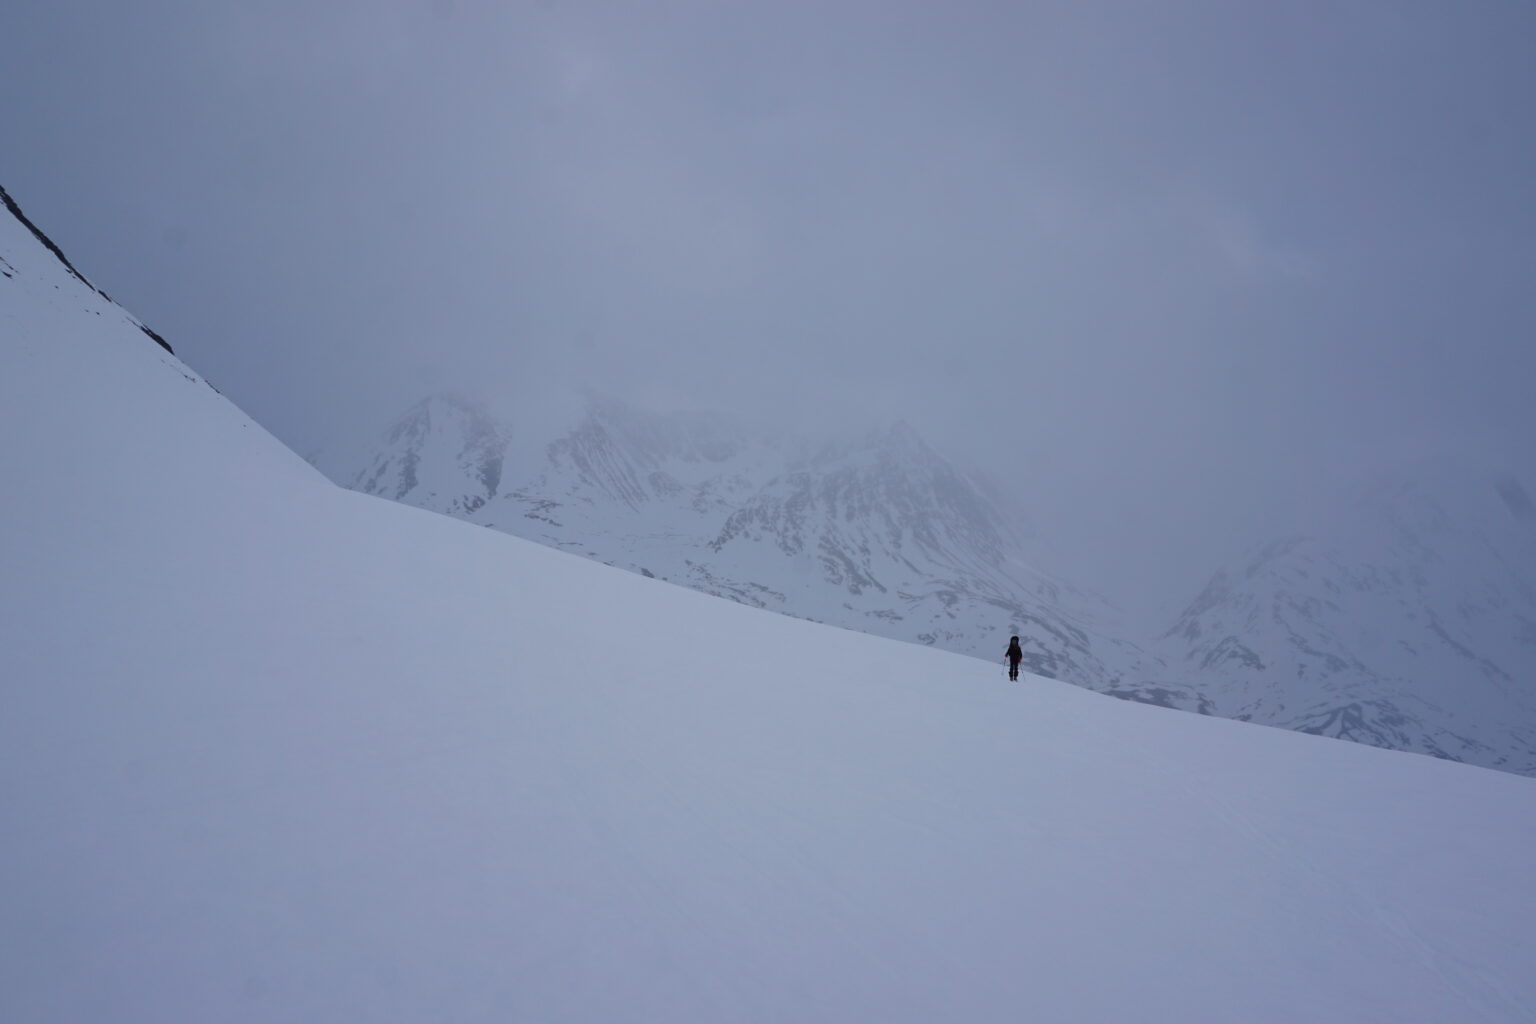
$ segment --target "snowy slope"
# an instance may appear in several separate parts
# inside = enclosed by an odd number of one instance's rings
[[[426,508],[761,608],[994,660],[1000,658],[1011,634],[1022,636],[1026,669],[1104,690],[1143,676],[1141,651],[1116,636],[1114,609],[1041,570],[1018,531],[1025,519],[983,482],[953,467],[905,424],[850,439],[810,440],[753,433],[719,415],[656,415],[607,397],[589,400],[574,421],[506,423],[462,397],[440,396],[421,401],[389,428],[378,448],[362,459],[321,461],[333,478],[351,488]]]
[[[984,662],[776,616],[331,485],[222,399],[7,218],[0,216],[3,472],[10,494],[0,509],[0,822],[0,1020],[215,1021],[1527,1021],[1536,1019],[1531,862],[1536,783],[1517,776],[1117,701],[1037,678],[1012,687]]]
[[[955,469],[904,425],[851,440],[810,443],[751,435],[718,416],[655,416],[607,399],[554,428],[500,422],[466,399],[439,397],[421,402],[397,422],[361,472],[326,467],[343,483],[755,606],[992,660],[1014,632],[1023,636],[1028,670],[1127,698],[1536,775],[1536,505],[1516,480],[1442,460],[1378,486],[1353,514],[1317,536],[1268,545],[1242,571],[1219,573],[1166,635],[1142,646],[1127,639],[1112,607],[1040,570],[1015,525],[1025,520],[981,482]]]
[[[1242,571],[1220,573],[1159,644],[1172,677],[1205,695],[1219,714],[1536,775],[1536,505],[1518,480],[1460,460],[1434,459],[1376,485],[1351,513],[1324,532],[1267,546]]]

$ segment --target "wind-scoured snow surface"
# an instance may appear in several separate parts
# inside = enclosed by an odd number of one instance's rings
[[[1536,887],[1530,871],[1536,783],[1514,775],[1124,702],[1032,677],[1014,685],[978,660],[773,615],[329,484],[144,335],[125,313],[75,278],[13,218],[0,216],[0,419],[6,500],[0,507],[0,1019],[8,1021],[1348,1021],[1520,1021],[1536,1019]]]

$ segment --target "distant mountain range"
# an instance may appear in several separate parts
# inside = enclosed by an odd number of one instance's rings
[[[409,409],[361,458],[314,460],[347,487],[426,508],[735,601],[840,626],[998,661],[1010,634],[1022,636],[1026,670],[1131,699],[1536,775],[1536,504],[1518,480],[1451,464],[1429,465],[1378,488],[1326,530],[1262,546],[1247,565],[1219,572],[1162,636],[1128,638],[1115,607],[1044,569],[1025,528],[1027,517],[983,477],[954,467],[905,424],[839,439],[796,438],[748,429],[718,414],[651,414],[607,397],[575,403],[563,422],[513,427],[464,397],[434,396]]]
[[[1536,505],[1518,480],[1444,461],[1416,466],[1411,477],[1380,484],[1327,533],[1285,540],[1265,547],[1242,570],[1220,572],[1155,645],[1170,678],[1197,686],[1211,713],[1536,775]]]
[[[316,460],[346,487],[417,505],[752,606],[1000,661],[1011,634],[1021,635],[1028,670],[1105,691],[1123,685],[1143,654],[1115,637],[1115,609],[1039,569],[1017,531],[1023,516],[984,482],[953,467],[904,424],[849,439],[812,441],[749,430],[714,415],[654,415],[612,399],[593,399],[561,430],[533,445],[465,399],[439,396],[419,402],[388,430],[380,446],[350,470]]]

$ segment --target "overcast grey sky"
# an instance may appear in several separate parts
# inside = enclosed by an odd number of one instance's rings
[[[1080,580],[1141,611],[1182,603],[1219,560],[1330,503],[1353,476],[1431,448],[1473,450],[1534,480],[1536,423],[1536,5],[1527,0],[1033,3],[635,3],[328,0],[82,2],[10,0],[0,18],[0,181],[81,268],[257,419],[302,452],[362,425],[371,430],[431,390],[458,389],[498,399],[578,380],[655,408],[735,408],[823,428],[907,419],[948,454],[990,470],[1028,501]]]

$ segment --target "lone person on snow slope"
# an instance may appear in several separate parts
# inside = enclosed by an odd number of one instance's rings
[[[1011,638],[1005,657],[1009,665],[1009,678],[1015,682],[1018,678],[1019,665],[1022,659],[1023,655],[1018,636],[1014,634]]]

